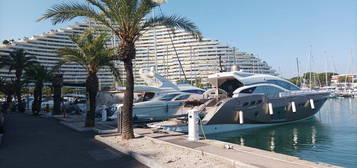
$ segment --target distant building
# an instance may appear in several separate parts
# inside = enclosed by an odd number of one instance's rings
[[[346,86],[346,85],[350,86],[355,87],[357,88],[357,74],[341,74],[339,75],[333,75],[331,78],[331,85],[334,86]]]
[[[136,58],[133,63],[134,66],[135,84],[144,84],[138,75],[139,69],[144,68],[148,69],[154,67],[158,73],[170,80],[174,81],[185,80],[184,75],[189,80],[202,79],[203,83],[209,74],[219,72],[221,69],[226,70],[230,70],[233,65],[238,65],[242,71],[254,73],[262,73],[266,74],[277,75],[276,71],[271,68],[266,62],[258,58],[253,54],[241,51],[227,45],[222,45],[216,40],[204,38],[200,41],[191,34],[181,30],[174,30],[174,35],[171,30],[162,26],[158,26],[143,33],[143,35],[136,43]],[[59,58],[56,54],[56,50],[65,47],[76,47],[72,41],[68,38],[69,35],[82,33],[86,28],[98,24],[87,21],[82,23],[77,23],[73,26],[63,29],[55,30],[35,36],[15,41],[10,44],[0,46],[0,56],[5,56],[14,49],[18,48],[22,48],[35,55],[40,63],[45,66],[51,68],[58,63]],[[86,74],[85,70],[78,65],[79,64],[67,64],[62,66],[61,70],[64,74],[65,81],[78,83],[85,82]],[[104,69],[98,73],[101,86],[112,86],[113,82],[112,74],[108,69]],[[109,46],[116,46],[119,41],[114,35],[108,43]],[[7,72],[7,70],[1,69],[0,76],[13,76],[13,74]],[[117,61],[117,67],[124,76],[124,70],[121,62]]]

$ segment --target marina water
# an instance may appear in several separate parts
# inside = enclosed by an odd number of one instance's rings
[[[243,145],[298,157],[307,160],[317,162],[323,162],[340,166],[349,167],[357,167],[357,98],[338,98],[328,100],[314,118],[304,121],[283,125],[235,132],[218,134],[209,136],[209,138]]]

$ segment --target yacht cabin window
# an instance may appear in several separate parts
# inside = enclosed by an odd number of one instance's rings
[[[202,94],[205,92],[203,90],[193,89],[191,90],[184,90],[181,92],[189,93]]]
[[[183,95],[179,96],[176,98],[174,99],[177,100],[185,100],[191,96],[188,94],[187,95]]]
[[[160,98],[159,100],[164,101],[169,101],[173,99],[175,97],[179,95],[180,94],[170,94],[166,95]]]
[[[275,98],[279,97],[279,93],[281,92],[285,92],[283,90],[272,86],[258,86],[256,87],[248,88],[241,91],[240,93],[262,93],[269,98]]]

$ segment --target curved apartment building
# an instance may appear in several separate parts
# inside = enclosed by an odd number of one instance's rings
[[[10,44],[0,46],[0,56],[5,56],[14,49],[21,48],[27,52],[36,56],[37,60],[42,65],[50,69],[55,66],[58,62],[60,58],[57,55],[55,50],[66,47],[76,47],[74,43],[70,40],[68,36],[74,34],[78,34],[84,31],[88,27],[88,23],[79,23],[64,29],[52,30],[48,32],[14,41]],[[77,83],[81,83],[85,82],[87,72],[79,65],[74,63],[67,63],[61,67],[61,70],[64,74],[64,82]],[[112,73],[105,69],[98,73],[98,75],[102,84],[111,86],[113,82],[112,77]],[[5,69],[0,69],[0,76],[14,76],[14,74],[10,73]]]
[[[190,34],[182,30],[175,30],[173,34],[171,30],[162,26],[158,26],[146,31],[140,39],[136,43],[136,58],[134,62],[134,70],[137,84],[143,84],[143,81],[139,78],[138,73],[139,69],[144,68],[155,68],[158,73],[170,80],[175,81],[184,80],[186,75],[186,80],[192,80],[200,78],[204,83],[206,77],[210,74],[218,72],[222,69],[229,71],[232,65],[239,65],[240,69],[246,72],[261,73],[276,75],[276,72],[265,62],[248,53],[239,51],[234,48],[227,45],[222,45],[216,40],[204,38],[200,41]],[[60,58],[56,54],[56,50],[65,47],[76,47],[70,40],[68,36],[72,34],[78,34],[82,32],[90,26],[98,24],[87,21],[82,23],[77,23],[73,26],[63,29],[55,30],[28,38],[15,41],[8,45],[4,45],[0,46],[0,56],[6,56],[10,50],[21,48],[34,55],[41,64],[50,68],[56,65]],[[79,65],[74,64],[67,64],[62,66],[61,70],[64,74],[64,79],[66,82],[81,83],[85,81],[86,73]],[[112,86],[113,82],[112,74],[108,69],[104,69],[97,74],[100,80],[101,86]],[[114,36],[107,44],[114,47],[118,44],[118,40]],[[12,76],[3,68],[0,72],[0,76]],[[124,73],[122,63],[118,61],[117,66],[123,74]],[[181,70],[180,62],[184,70]]]

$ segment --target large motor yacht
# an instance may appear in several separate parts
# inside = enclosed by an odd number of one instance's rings
[[[206,134],[232,131],[242,129],[289,123],[311,118],[317,113],[329,96],[329,92],[321,92],[301,90],[295,85],[290,82],[275,76],[263,74],[256,74],[243,72],[233,68],[232,72],[222,72],[208,76],[208,80],[213,88],[208,90],[202,95],[197,95],[193,98],[188,99],[176,112],[174,115],[181,116],[191,109],[195,109],[200,112],[202,128]],[[170,119],[172,120],[162,122],[149,124],[150,127],[166,129],[176,131],[187,132],[187,124],[185,120],[179,119]]]

